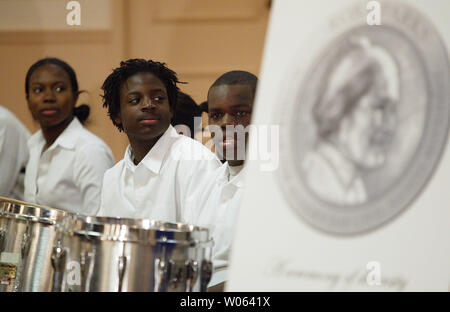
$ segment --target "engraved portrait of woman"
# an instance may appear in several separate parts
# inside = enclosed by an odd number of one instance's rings
[[[273,114],[279,114],[280,134],[280,168],[277,172],[280,188],[294,212],[314,227],[329,233],[354,234],[374,229],[391,220],[419,200],[436,173],[447,146],[450,126],[450,76],[449,55],[441,35],[433,23],[415,9],[396,1],[387,1],[383,6],[383,24],[378,26],[367,25],[356,19],[341,19],[342,14],[333,15],[320,29],[328,30],[319,36],[319,31],[312,32],[298,43],[298,52],[294,53],[282,83],[284,92],[282,115],[276,105]],[[353,12],[351,5],[341,12]]]
[[[395,133],[397,124],[397,113],[396,106],[399,96],[399,78],[398,67],[393,57],[382,47],[372,44],[368,38],[360,37],[350,39],[344,52],[331,62],[330,69],[323,83],[317,100],[313,105],[311,113],[316,129],[316,141],[313,148],[305,156],[302,163],[306,185],[312,192],[322,200],[339,205],[355,205],[365,203],[368,199],[366,186],[360,175],[364,172],[374,170],[383,166]]]

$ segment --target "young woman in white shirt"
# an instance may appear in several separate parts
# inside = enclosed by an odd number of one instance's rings
[[[56,58],[45,58],[33,64],[27,72],[25,86],[27,103],[33,117],[40,125],[41,129],[29,139],[28,146],[30,154],[25,177],[25,201],[48,206],[76,213],[87,215],[95,215],[99,208],[103,175],[106,170],[113,166],[114,160],[111,150],[102,140],[87,130],[82,126],[89,114],[89,107],[85,105],[75,107],[80,92],[75,72],[66,62]]]

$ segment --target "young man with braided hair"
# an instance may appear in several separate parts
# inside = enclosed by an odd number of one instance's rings
[[[205,205],[206,195],[214,183],[216,171],[221,165],[217,157],[199,142],[179,134],[170,124],[179,90],[177,86],[179,82],[175,72],[166,67],[164,63],[141,59],[131,59],[121,63],[107,78],[102,86],[104,106],[108,109],[108,114],[115,126],[126,134],[130,143],[122,160],[105,173],[101,204],[99,215],[104,216],[132,218],[142,218],[170,222],[196,223],[201,208]]]

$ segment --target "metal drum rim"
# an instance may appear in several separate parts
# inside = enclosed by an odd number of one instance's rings
[[[58,209],[34,204],[0,197],[0,216],[7,218],[11,218],[34,222],[49,224],[54,224],[59,221],[68,214],[68,212]]]
[[[203,241],[195,239],[186,240],[166,239],[154,239],[150,238],[145,240],[145,241],[137,239],[115,237],[111,235],[104,234],[100,234],[96,232],[82,231],[74,231],[70,230],[66,232],[72,236],[82,237],[91,240],[107,241],[116,242],[127,243],[154,246],[158,244],[175,245],[181,246],[196,247],[212,247],[214,243],[213,239],[209,238]]]
[[[71,224],[67,226],[65,231],[77,236],[83,236],[92,239],[98,239],[102,241],[114,241],[144,243],[154,244],[159,243],[165,243],[190,244],[194,243],[198,244],[209,243],[209,229],[185,223],[173,223],[162,221],[158,221],[147,219],[137,219],[110,217],[101,217],[77,215],[72,217]]]

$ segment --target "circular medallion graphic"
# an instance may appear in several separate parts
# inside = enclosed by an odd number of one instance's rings
[[[301,79],[290,80],[286,108],[282,115],[280,152],[283,156],[279,173],[280,185],[292,208],[307,222],[324,231],[337,234],[355,234],[371,230],[390,220],[409,206],[425,187],[440,159],[447,142],[450,106],[450,81],[448,55],[438,33],[428,21],[416,11],[398,2],[394,4],[383,4],[383,20],[380,26],[359,25],[348,28],[336,35],[317,56]]]

